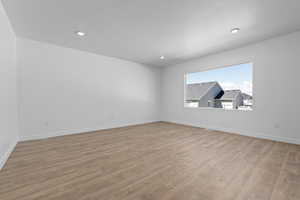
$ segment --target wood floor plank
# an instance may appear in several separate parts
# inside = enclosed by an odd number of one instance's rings
[[[285,198],[283,199],[292,200],[299,200],[300,198],[300,187],[299,189],[300,181],[300,151],[293,151],[291,150],[288,154],[286,160],[286,161],[283,165],[279,178],[275,187],[273,191],[271,200],[279,200]]]
[[[300,146],[296,145],[276,142],[188,126],[161,122],[105,130],[18,143],[14,151],[5,166],[0,172],[0,200],[66,200],[70,199],[85,200],[102,199],[107,200],[232,200],[300,200]]]

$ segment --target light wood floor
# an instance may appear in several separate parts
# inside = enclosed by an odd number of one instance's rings
[[[300,146],[270,141],[203,129],[161,122],[75,135],[59,137],[36,141],[22,142],[18,144],[4,168],[0,173],[0,200],[6,200],[140,200],[296,200],[300,200]]]

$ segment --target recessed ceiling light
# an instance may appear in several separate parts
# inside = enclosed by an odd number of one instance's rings
[[[164,56],[160,56],[161,61],[162,60],[166,58]]]
[[[80,31],[76,31],[75,34],[79,36],[85,36],[87,34],[84,32]]]
[[[231,28],[231,33],[234,34],[238,33],[240,30],[239,28],[233,28],[232,30]]]

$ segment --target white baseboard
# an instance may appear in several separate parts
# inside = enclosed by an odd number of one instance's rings
[[[300,139],[294,138],[282,137],[269,135],[267,134],[256,133],[249,131],[233,129],[234,128],[227,128],[212,126],[201,125],[197,125],[190,123],[185,123],[176,121],[168,120],[164,120],[162,121],[173,123],[185,125],[202,128],[208,129],[225,132],[237,134],[246,136],[253,137],[257,138],[270,140],[275,141],[288,143],[300,145]]]
[[[139,125],[156,122],[160,121],[158,120],[148,120],[150,121],[146,121],[137,123],[127,123],[114,125],[106,126],[102,126],[91,128],[73,129],[64,130],[53,132],[44,133],[40,134],[26,135],[20,136],[20,141],[27,141],[34,140],[43,139],[60,136],[77,134],[91,132],[96,131],[109,129],[116,128],[124,127],[129,126]]]
[[[0,170],[3,168],[10,155],[13,151],[18,142],[18,138],[14,138],[16,139],[13,141],[12,141],[7,150],[4,154],[3,157],[0,158]]]

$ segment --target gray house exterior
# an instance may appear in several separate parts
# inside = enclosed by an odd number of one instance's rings
[[[241,90],[225,90],[223,95],[221,97],[216,99],[216,101],[219,101],[221,103],[222,107],[225,107],[226,105],[233,108],[233,109],[237,109],[238,107],[243,105],[243,96]]]
[[[186,87],[186,99],[185,99],[187,103],[192,102],[197,102],[198,104],[197,108],[198,107],[215,107],[215,98],[223,91],[221,86],[220,86],[218,82],[206,82],[202,83],[192,84],[187,84]]]
[[[225,108],[236,109],[243,105],[245,94],[247,97],[247,94],[242,93],[241,90],[223,90],[222,88],[218,82],[203,82],[205,83],[188,84],[186,85],[185,98],[185,102],[187,105],[191,104],[195,105],[192,107],[206,107]],[[249,95],[248,94],[248,98],[253,98]]]

